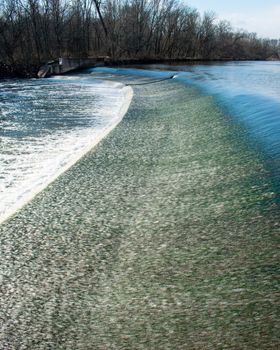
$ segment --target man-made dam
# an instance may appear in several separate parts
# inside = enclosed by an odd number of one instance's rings
[[[48,77],[54,75],[58,75],[82,68],[87,68],[99,66],[104,65],[108,57],[81,58],[75,58],[63,57],[52,61],[47,62],[47,63],[40,67],[38,74],[38,78],[43,78]]]

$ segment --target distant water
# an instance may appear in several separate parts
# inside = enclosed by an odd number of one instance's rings
[[[120,69],[111,69],[111,73],[127,74],[131,74],[156,78],[165,78],[172,75],[178,81],[195,86],[203,93],[213,97],[230,117],[231,122],[241,124],[247,134],[248,139],[264,156],[278,181],[280,177],[280,62],[235,62],[208,64],[190,65],[148,65],[141,69],[136,68]],[[101,67],[98,71],[105,71]]]
[[[44,80],[9,80],[0,82],[0,221],[24,203],[72,164],[97,142],[119,122],[127,108],[131,98],[130,91],[121,84],[114,82],[105,82],[101,80],[76,75],[67,77],[61,77]]]

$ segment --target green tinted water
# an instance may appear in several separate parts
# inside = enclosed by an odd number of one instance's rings
[[[279,348],[279,256],[277,246],[279,242],[279,209],[275,203],[276,196],[261,154],[257,154],[248,142],[242,129],[234,126],[209,97],[202,97],[192,89],[173,82],[134,86],[135,95],[128,114],[107,138],[0,228],[1,252],[1,293],[0,318],[2,325],[0,339],[1,349],[235,349],[275,349]]]

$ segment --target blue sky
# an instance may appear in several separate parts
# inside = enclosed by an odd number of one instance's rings
[[[255,32],[261,37],[268,37],[280,39],[280,0],[185,0],[188,5],[197,9],[202,13],[205,11],[210,10],[214,11],[219,19],[226,19],[230,21],[235,28],[241,28],[251,32]]]

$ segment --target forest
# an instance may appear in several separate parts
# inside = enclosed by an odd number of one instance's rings
[[[214,13],[210,12],[201,14],[194,8],[188,6],[184,3],[176,0],[1,0],[0,9],[0,62],[7,65],[28,64],[38,65],[43,62],[63,56],[72,57],[89,57],[108,56],[114,59],[210,59],[247,59],[251,60],[266,59],[280,59],[280,38],[268,39],[258,38],[256,34],[234,29],[228,21],[219,21]]]

